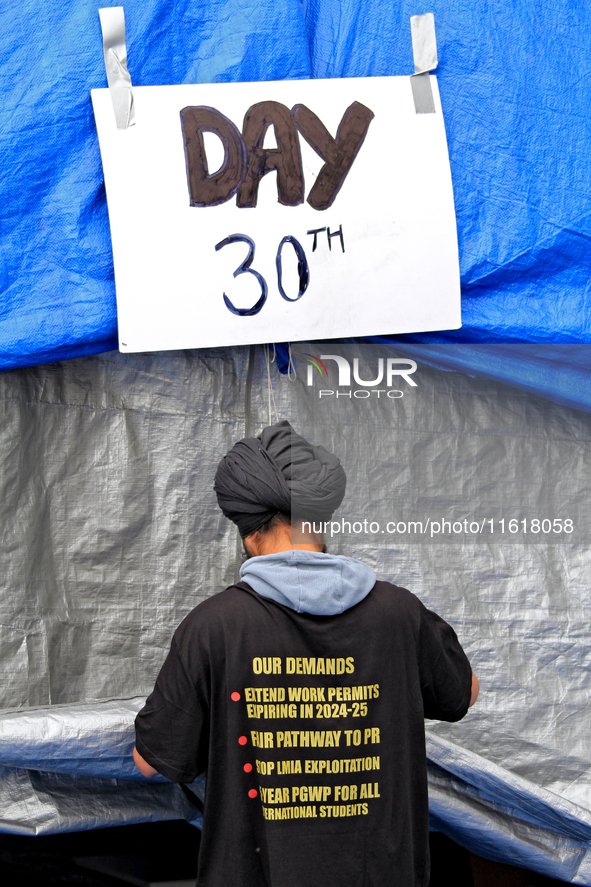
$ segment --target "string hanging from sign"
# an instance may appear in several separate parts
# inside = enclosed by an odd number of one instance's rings
[[[288,364],[287,373],[288,379],[292,382],[296,381],[297,376],[295,364],[293,360],[291,347],[291,343],[288,343]]]
[[[256,355],[256,345],[252,344],[248,346],[247,368],[244,397],[244,438],[252,437],[252,414],[251,409],[253,381]],[[235,552],[234,575],[234,583],[240,582],[240,568],[244,560],[242,539],[236,526],[235,535]]]
[[[273,358],[270,357],[270,346],[265,344],[264,347],[264,351],[266,364],[267,380],[268,404],[268,424],[272,425],[273,423],[271,405],[272,402],[275,415],[275,421],[279,423],[279,418],[275,400],[270,369],[271,363],[275,361],[275,346],[273,343]]]

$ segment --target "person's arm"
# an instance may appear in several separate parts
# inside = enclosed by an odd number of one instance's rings
[[[139,753],[134,746],[133,755],[134,761],[137,767],[144,776],[148,778],[151,778],[158,774],[158,771],[150,765],[145,760]]]
[[[479,691],[479,683],[476,674],[472,673],[471,697],[470,698],[469,707],[474,705],[478,697]]]
[[[174,782],[185,783],[193,781],[198,774],[206,769],[208,736],[207,732],[208,716],[207,691],[208,669],[198,637],[192,632],[189,639],[195,641],[193,651],[189,651],[193,657],[192,663],[188,666],[181,653],[179,642],[186,648],[189,644],[182,634],[186,620],[175,634],[169,653],[158,675],[155,686],[135,720],[136,734],[134,761],[141,773],[149,779],[158,774]]]
[[[476,700],[478,692],[478,682],[474,675],[468,659],[460,644],[452,626],[435,613],[420,605],[420,625],[418,639],[419,670],[425,717],[430,719],[454,722],[461,719]]]

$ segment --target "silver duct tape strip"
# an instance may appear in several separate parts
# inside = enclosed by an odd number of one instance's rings
[[[421,74],[435,69],[438,63],[434,17],[433,13],[428,13],[411,17],[411,29],[415,74]]]
[[[435,113],[435,108],[433,96],[429,72],[425,72],[411,76],[410,80],[415,108],[417,114]]]
[[[432,13],[411,17],[411,30],[415,73],[410,77],[416,114],[435,113],[435,108],[430,79],[428,72],[435,69],[438,63],[434,18]]]
[[[135,123],[135,113],[131,78],[127,68],[127,56],[125,38],[125,21],[123,7],[99,8],[99,14],[103,38],[103,50],[108,83],[118,129],[126,129]]]

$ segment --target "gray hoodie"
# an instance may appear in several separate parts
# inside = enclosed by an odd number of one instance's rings
[[[337,615],[357,604],[369,594],[376,581],[375,573],[362,562],[346,556],[299,550],[290,550],[273,554],[250,558],[240,568],[240,577],[258,594],[300,612],[324,616]]]

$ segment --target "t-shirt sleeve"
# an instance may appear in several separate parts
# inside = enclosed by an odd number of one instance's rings
[[[418,639],[419,670],[424,707],[425,718],[449,721],[459,721],[467,712],[471,695],[472,671],[469,661],[460,644],[453,628],[435,613],[421,605],[421,618]]]
[[[161,774],[175,782],[191,782],[205,769],[207,761],[208,710],[205,695],[200,687],[201,681],[192,679],[177,643],[173,638],[170,651],[159,673],[154,689],[136,718],[136,747],[140,755]]]

